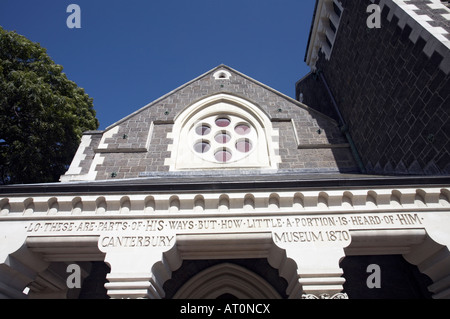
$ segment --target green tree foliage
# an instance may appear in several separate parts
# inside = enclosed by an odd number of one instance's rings
[[[83,131],[97,129],[99,124],[95,116],[92,99],[62,72],[63,67],[54,63],[41,46],[14,32],[7,31],[0,27],[0,184],[15,183],[29,183],[58,181],[59,177],[66,171],[77,149]]]

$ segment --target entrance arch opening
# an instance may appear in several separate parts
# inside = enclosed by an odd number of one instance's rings
[[[164,289],[166,294],[165,298],[170,299],[213,299],[220,298],[255,299],[276,299],[287,298],[286,291],[288,283],[285,279],[280,277],[277,269],[271,267],[266,258],[255,258],[253,259],[231,259],[225,260],[221,259],[211,260],[184,260],[182,266],[177,270],[172,273],[172,278],[164,283]]]
[[[420,272],[417,266],[409,263],[402,255],[396,254],[394,255],[371,255],[347,256],[341,261],[340,265],[344,272],[344,277],[346,280],[344,284],[344,290],[350,299],[428,299],[432,296],[431,292],[426,288],[433,283],[428,276]],[[375,281],[374,277],[379,275],[377,288],[372,285]],[[376,265],[378,270],[370,270],[369,265]],[[379,273],[374,272],[379,271]]]
[[[170,299],[177,297],[186,298],[192,298],[192,294],[186,293],[182,295],[178,291],[192,278],[198,275],[197,281],[202,281],[204,285],[212,284],[219,288],[220,283],[226,283],[227,289],[218,294],[204,294],[204,298],[232,297],[241,298],[249,298],[251,297],[236,293],[244,284],[254,290],[253,298],[297,298],[301,293],[301,286],[298,280],[297,266],[294,260],[288,257],[285,250],[277,246],[274,242],[270,232],[252,233],[185,234],[176,236],[176,242],[172,249],[163,253],[163,259],[152,266],[152,281],[160,293],[161,298]],[[189,285],[182,289],[192,292],[195,285]],[[216,268],[207,269],[216,265]],[[253,278],[250,282],[247,278]],[[203,288],[198,285],[197,289]]]

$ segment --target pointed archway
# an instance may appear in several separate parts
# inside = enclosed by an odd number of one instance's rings
[[[198,273],[185,283],[174,295],[174,299],[215,299],[225,295],[232,296],[241,299],[281,299],[280,294],[275,290],[273,286],[260,276],[246,268],[232,263],[225,262],[210,267]]]
[[[285,250],[278,247],[273,241],[271,233],[260,232],[262,233],[198,234],[177,235],[176,243],[172,249],[163,253],[162,260],[153,265],[151,282],[153,291],[157,291],[160,298],[216,298],[226,296],[240,298],[298,298],[302,294],[301,286],[298,280],[297,266],[294,260],[287,257]],[[214,287],[217,291],[212,291],[209,287]],[[183,278],[176,277],[178,272]],[[244,291],[252,291],[251,295]],[[169,289],[167,285],[172,285]]]

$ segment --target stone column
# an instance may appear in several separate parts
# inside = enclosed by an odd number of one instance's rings
[[[347,295],[342,293],[345,278],[342,277],[343,271],[339,266],[339,262],[345,255],[342,245],[336,245],[327,243],[327,245],[298,243],[291,243],[282,247],[286,250],[287,257],[295,261],[297,265],[298,281],[302,289],[296,296],[291,296],[291,298],[316,299],[348,299]]]
[[[160,264],[163,259],[163,253],[169,249],[166,247],[155,247],[123,248],[113,247],[106,250],[105,262],[110,266],[111,271],[106,277],[108,281],[105,285],[108,295],[112,298],[118,298],[131,299],[140,298],[159,299],[164,297],[164,291],[162,287],[165,280],[161,280],[161,278],[170,278],[170,272],[168,269],[166,274],[161,274],[161,266],[155,271],[155,264]],[[154,274],[157,270],[157,275]]]

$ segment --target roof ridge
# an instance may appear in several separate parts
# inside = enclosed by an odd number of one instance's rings
[[[275,94],[293,104],[309,112],[315,113],[326,120],[331,121],[337,123],[334,119],[298,101],[275,89],[245,74],[225,64],[221,64],[217,66],[187,82],[179,86],[173,90],[145,105],[133,112],[112,124],[105,128],[104,131],[105,132],[120,124],[150,107],[155,104],[163,100],[173,94],[188,86],[202,78],[208,75],[213,73],[218,70],[222,69],[226,69],[238,75],[263,88],[270,91]]]

